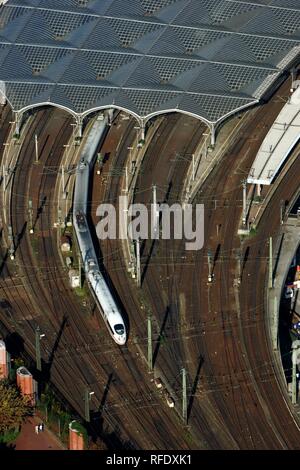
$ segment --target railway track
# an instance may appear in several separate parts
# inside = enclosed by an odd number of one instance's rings
[[[167,120],[161,127],[150,146],[145,158],[146,162],[142,167],[142,174],[154,176],[160,171],[169,172],[168,181],[160,192],[161,199],[165,198],[168,188],[168,184],[173,178],[173,191],[169,191],[168,200],[175,200],[181,189],[181,182],[187,169],[188,161],[187,157],[176,159],[177,140],[175,145],[169,148],[168,159],[173,160],[169,168],[164,162],[164,169],[161,168],[160,154],[164,155],[172,138],[172,133],[179,133],[178,141],[182,137],[179,131],[183,126],[184,119],[180,116],[174,116],[172,120]],[[146,328],[146,317],[141,318],[140,303],[127,294],[129,290],[134,294],[134,286],[128,280],[121,250],[118,242],[108,241],[102,244],[105,259],[109,259],[108,253],[112,254],[107,269],[113,279],[113,284],[118,287],[121,299],[126,299],[126,308],[130,312],[131,334],[146,351],[147,340],[145,336]],[[167,376],[177,377],[176,386],[180,378],[180,369],[178,365],[182,356],[180,337],[177,330],[177,337],[171,341],[168,350],[164,350],[162,365]],[[181,155],[190,155],[196,146],[203,131],[203,127],[198,122],[194,121],[188,145],[182,138]],[[116,203],[122,183],[123,175],[121,171],[119,177],[115,175],[113,180],[109,181],[109,190],[102,196],[102,200]],[[151,290],[146,287],[147,295],[150,300],[151,308],[162,324],[163,320],[162,315],[166,308],[165,300],[158,295],[151,295]],[[136,193],[141,194],[140,199],[135,200],[148,203],[151,198],[151,180],[141,185]],[[127,154],[128,142],[124,143],[124,155],[118,152],[118,157],[112,163],[118,168],[124,168],[124,160]],[[209,427],[207,422],[202,415],[198,422],[202,420],[201,433],[208,433]],[[153,277],[149,282],[154,292],[156,285],[159,292],[161,283]],[[168,291],[167,305],[175,288],[173,285]],[[206,441],[201,434],[202,442],[198,442],[195,446],[204,446]],[[159,338],[154,341],[154,350],[158,347]],[[93,194],[93,201],[100,201],[100,197]],[[135,292],[135,298],[140,299],[139,292]],[[167,267],[163,269],[163,276],[166,270],[171,268]],[[206,437],[212,442],[212,435]],[[218,442],[214,441],[214,447],[218,446]],[[148,168],[149,164],[157,168]],[[176,320],[172,324],[176,329]],[[181,170],[175,173],[175,168]],[[177,179],[173,177],[174,171]],[[160,326],[157,321],[158,331]],[[156,154],[156,160],[152,159]]]
[[[120,302],[126,302],[126,308],[130,313],[130,337],[127,354],[124,363],[127,367],[132,368],[136,359],[130,350],[135,348],[132,338],[136,338],[136,326],[133,320],[134,316],[133,312],[139,309],[139,305],[138,300],[131,294],[131,290],[125,287],[123,270],[125,267],[121,248],[118,244],[108,240],[101,244],[101,251],[98,256],[103,258],[106,272],[109,272],[109,278],[106,273],[107,280],[111,288],[115,290],[115,295],[119,295]],[[100,201],[117,203],[120,187],[124,173],[125,160],[127,156],[127,149],[135,138],[134,123],[128,125],[128,131],[124,135],[123,140],[116,140],[117,152],[114,148],[114,155],[111,155],[109,165],[104,166],[103,173],[108,179],[106,183],[107,191],[102,188],[102,197],[98,188],[94,186],[92,201]],[[134,389],[142,396],[146,389],[151,394],[151,389],[148,384],[146,388],[144,382],[141,386],[139,375],[134,385]],[[165,439],[166,433],[170,433],[167,427],[162,421],[159,427],[165,431],[161,431],[159,440],[162,446],[169,445]],[[142,407],[148,408],[152,416],[152,422],[156,421],[157,412],[152,413],[146,401]],[[168,414],[160,409],[160,413],[163,413],[166,417],[166,423],[170,421]],[[185,445],[181,437],[177,442],[180,447]],[[177,426],[177,434],[182,435],[182,430]],[[116,265],[123,268],[119,271],[114,269]],[[159,398],[156,405],[161,408],[161,403]],[[142,416],[145,422],[148,420],[146,416]],[[126,348],[120,350],[121,356]],[[94,226],[97,219],[93,218]],[[105,143],[103,153],[105,153]],[[125,276],[125,281],[127,281],[127,276]],[[145,368],[141,362],[141,367]],[[158,439],[155,440],[157,446]]]
[[[19,304],[14,304],[14,312],[19,308],[19,317],[23,328],[22,332],[26,330],[26,346],[34,357],[34,334],[37,323],[48,338],[42,343],[44,366],[57,387],[80,414],[84,414],[83,396],[87,386],[95,391],[95,410],[100,405],[107,373],[112,373],[118,386],[111,385],[108,398],[102,413],[106,424],[110,424],[123,441],[129,440],[135,447],[150,448],[159,447],[165,436],[169,419],[167,411],[163,410],[158,413],[155,408],[163,408],[160,398],[150,407],[148,399],[153,391],[150,386],[143,383],[143,377],[134,364],[135,358],[130,351],[120,351],[113,343],[91,334],[91,326],[83,314],[82,307],[76,302],[64,276],[57,250],[55,239],[51,233],[53,222],[53,201],[55,173],[43,170],[47,168],[58,168],[63,144],[67,139],[68,121],[57,132],[56,138],[54,132],[50,135],[55,141],[51,151],[42,153],[39,167],[32,168],[30,145],[30,138],[24,148],[22,167],[23,171],[17,170],[14,182],[15,188],[25,188],[25,191],[13,191],[12,198],[14,232],[23,235],[17,248],[16,262],[22,275],[17,282],[25,284],[28,297],[28,311],[32,313],[30,321],[24,316]],[[34,210],[41,213],[35,225],[34,245],[26,231],[22,231],[27,219],[27,201],[30,197],[34,201]],[[169,434],[167,445],[172,449],[183,445],[181,436],[177,429]],[[104,366],[90,346],[91,335],[94,347],[101,345],[100,352],[105,359]],[[7,277],[6,284],[1,286],[7,296],[12,292],[5,290],[14,287],[14,277]],[[141,422],[141,414],[150,431],[149,436],[143,434],[144,426]],[[162,422],[159,426],[155,425],[158,415]],[[50,117],[45,115],[43,120],[51,122]],[[46,129],[45,141],[50,142]],[[47,276],[39,276],[39,269]],[[128,397],[126,402],[122,401],[123,396]],[[39,141],[43,142],[42,133]]]
[[[218,335],[218,339],[209,332],[199,338],[204,357],[204,379],[209,387],[210,378],[215,377],[217,382],[221,383],[222,373],[226,372],[227,390],[222,388],[211,395],[215,405],[225,417],[228,429],[240,448],[247,449],[251,448],[260,449],[297,448],[296,437],[298,433],[295,426],[293,438],[284,434],[276,422],[274,409],[278,412],[282,409],[283,399],[279,399],[278,388],[271,355],[265,353],[268,348],[266,331],[263,342],[262,335],[264,319],[263,282],[253,290],[248,278],[248,273],[243,275],[244,284],[240,287],[251,294],[251,301],[239,307],[237,300],[240,296],[234,286],[234,280],[237,275],[236,249],[240,249],[240,241],[236,235],[241,209],[234,204],[241,193],[239,180],[241,176],[235,171],[237,159],[242,173],[247,173],[255,153],[256,148],[251,149],[247,156],[245,149],[249,147],[248,136],[239,134],[239,146],[234,146],[230,152],[230,163],[217,169],[207,181],[202,190],[208,200],[214,196],[225,202],[221,218],[213,204],[208,205],[206,217],[206,244],[203,252],[198,254],[194,270],[188,279],[194,278],[193,291],[190,295],[192,305],[201,305],[201,321],[207,322],[211,317],[215,321],[218,315],[221,320],[215,331]],[[220,259],[215,259],[214,282],[209,287],[203,278],[199,287],[197,273],[201,272],[208,273],[206,258],[208,248],[213,249],[214,254],[219,251]],[[258,129],[259,114],[267,113],[267,109],[257,111],[257,120],[247,130],[249,137],[255,133],[258,139],[255,148],[260,143],[259,134],[263,139],[264,128]],[[253,279],[257,279],[258,267],[266,266],[266,251],[261,258],[261,245],[254,255],[256,269],[250,273]],[[244,311],[250,315],[251,329],[249,323],[244,326]],[[198,348],[193,338],[190,343],[190,349]],[[222,225],[218,237],[216,229],[221,220]],[[251,338],[251,343],[244,343],[243,337]],[[256,362],[248,360],[255,352]],[[194,322],[197,316],[194,308],[190,311],[194,313]],[[195,200],[201,201],[201,193]],[[246,264],[251,262],[251,253]],[[189,273],[185,269],[185,279]],[[231,326],[227,323],[231,317]],[[267,107],[271,108],[270,102]],[[267,118],[273,119],[272,115]],[[265,393],[267,387],[269,392]]]
[[[201,254],[187,256],[184,262],[178,261],[182,254],[182,247],[176,247],[173,258],[177,259],[175,264],[170,256],[170,245],[165,246],[160,260],[156,253],[149,263],[157,272],[160,268],[160,261],[164,261],[164,278],[172,278],[165,283],[171,298],[177,290],[185,291],[185,297],[189,312],[183,320],[183,328],[166,328],[166,332],[172,337],[171,342],[179,342],[183,339],[189,376],[193,378],[201,354],[204,358],[203,368],[200,375],[201,391],[197,393],[191,386],[190,393],[195,396],[190,421],[193,426],[200,430],[198,411],[204,398],[208,398],[216,414],[209,417],[217,421],[217,411],[221,416],[227,432],[224,438],[228,448],[258,449],[297,448],[296,438],[298,431],[295,422],[293,441],[281,431],[273,412],[281,409],[284,402],[278,391],[278,385],[272,357],[264,352],[267,348],[267,333],[264,341],[258,349],[255,339],[264,325],[264,316],[257,313],[264,307],[264,299],[260,297],[259,301],[254,301],[258,290],[252,290],[252,301],[247,300],[247,306],[238,305],[239,295],[233,284],[237,274],[236,250],[240,248],[240,241],[236,235],[241,209],[241,179],[249,170],[253,159],[270,123],[277,115],[276,105],[269,103],[265,109],[258,110],[251,124],[235,141],[227,155],[230,160],[226,166],[220,164],[198,194],[196,201],[206,203],[206,245]],[[208,287],[205,279],[207,271],[206,254],[207,247],[213,248],[214,253],[219,252],[215,262],[215,283]],[[159,303],[156,292],[163,287],[157,273],[149,276],[149,286],[148,295],[159,311],[164,303]],[[122,285],[120,259],[114,258],[109,271],[113,277],[115,271],[116,285]],[[267,253],[258,250],[253,256],[257,267],[251,274],[256,280],[255,272],[259,272],[258,266],[266,265]],[[177,346],[174,351],[173,361],[182,355]],[[284,89],[280,89],[274,101],[279,102]],[[282,421],[292,426],[293,420],[291,416]],[[167,368],[166,357],[168,353],[164,348],[162,355]],[[139,339],[146,345],[145,332]],[[210,435],[209,439],[215,449],[216,444]],[[121,252],[111,245],[111,252]],[[267,398],[274,393],[277,400]],[[248,361],[255,352],[255,361]],[[245,279],[245,286],[249,289],[249,282]],[[178,308],[178,300],[174,307],[175,313]],[[149,168],[147,172],[153,174],[153,168]],[[265,236],[262,243],[266,242],[269,236]],[[265,388],[269,390],[268,397],[265,393]],[[251,263],[251,255],[246,263]],[[174,377],[174,370],[169,375]],[[247,342],[251,338],[251,345]]]
[[[12,195],[12,225],[17,237],[16,263],[5,261],[1,269],[0,288],[1,319],[9,329],[20,333],[33,357],[35,328],[39,324],[47,334],[43,349],[43,358],[53,381],[80,414],[84,414],[84,392],[87,388],[95,390],[94,410],[103,427],[102,420],[130,448],[185,448],[298,449],[299,429],[293,412],[284,400],[284,383],[270,349],[265,310],[264,286],[267,272],[267,241],[270,236],[276,237],[280,232],[279,209],[281,199],[291,200],[298,189],[299,158],[294,163],[281,182],[262,218],[257,235],[241,242],[236,235],[241,212],[241,178],[248,173],[256,153],[269,125],[276,116],[280,100],[287,90],[286,83],[276,94],[274,101],[257,110],[249,126],[240,133],[225,156],[227,160],[216,167],[203,185],[193,203],[205,203],[205,248],[198,253],[186,253],[182,241],[145,243],[142,254],[143,278],[143,295],[127,277],[121,246],[118,241],[105,241],[99,246],[98,255],[104,266],[109,283],[128,313],[130,324],[130,334],[127,346],[120,350],[107,336],[103,322],[92,300],[85,309],[68,286],[67,274],[61,265],[53,232],[55,174],[40,169],[58,169],[64,145],[71,133],[71,127],[61,111],[43,110],[31,129],[22,151],[22,168],[17,166]],[[190,118],[174,115],[163,120],[145,156],[135,195],[135,202],[151,203],[151,184],[157,184],[159,200],[171,204],[179,198],[188,163],[184,156],[191,155],[199,143],[203,129],[201,124],[190,122]],[[90,217],[96,223],[94,205],[102,201],[115,203],[120,194],[128,149],[135,140],[134,123],[117,121],[108,134],[103,147],[112,152],[104,167],[100,186],[94,178]],[[144,360],[138,353],[137,343],[146,356],[146,309],[151,312],[156,335],[154,345],[156,367],[163,371],[175,394],[176,406],[180,405],[180,369],[184,366],[188,371],[189,395],[189,428],[184,428],[163,402],[147,376]],[[40,211],[33,244],[27,230],[29,198],[33,200],[35,212]],[[39,130],[43,150],[40,165],[32,165],[34,146],[32,137],[35,129]],[[214,282],[209,286],[206,281],[208,248],[214,253]],[[239,288],[234,284],[237,273],[236,250],[241,250],[243,261],[242,283]],[[5,106],[0,117],[6,124],[10,113]],[[4,142],[5,124],[0,136]]]

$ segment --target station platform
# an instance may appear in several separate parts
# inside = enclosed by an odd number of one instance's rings
[[[270,185],[292,150],[300,139],[300,87],[298,87],[291,96],[289,101],[280,112],[263,142],[259,150],[248,177],[246,181],[250,184]]]

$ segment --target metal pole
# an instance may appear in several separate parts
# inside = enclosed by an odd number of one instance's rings
[[[90,396],[89,392],[86,388],[85,393],[85,399],[84,397],[85,403],[85,418],[87,422],[90,422],[90,405],[89,407]]]
[[[195,156],[193,153],[192,158],[192,181],[196,180],[195,179]]]
[[[297,386],[296,369],[296,362],[294,358],[294,352],[296,351],[293,351],[293,357],[292,374],[292,404],[296,404],[297,402]]]
[[[82,274],[81,270],[82,272],[81,261],[81,256],[82,255],[78,254],[78,264],[79,268],[78,266],[79,274],[79,287],[82,288]]]
[[[5,193],[6,185],[6,170],[4,164],[3,166],[3,194]]]
[[[137,283],[138,287],[141,287],[141,273],[140,256],[140,242],[138,238],[136,241],[136,253],[137,271]]]
[[[247,183],[245,180],[242,182],[243,188],[243,212],[242,221],[244,225],[246,224],[247,216]]]
[[[208,250],[207,259],[208,257],[208,282],[212,282],[212,255],[211,250]]]
[[[11,354],[8,352],[6,352],[6,356],[7,370],[7,374],[8,378],[11,378]]]
[[[82,124],[83,126],[82,118],[78,117],[77,120],[78,132],[78,136],[81,140],[82,136]]]
[[[145,141],[143,140],[145,140],[145,125],[142,124],[141,127],[141,140]]]
[[[12,231],[12,227],[10,224],[8,227],[8,238],[9,242],[12,242],[13,240]]]
[[[158,223],[158,218],[157,199],[157,190],[156,185],[153,185],[153,195],[152,214],[152,235],[153,239],[157,239],[159,238]]]
[[[270,237],[269,240],[269,288],[273,288],[273,255],[272,250],[273,252],[272,245],[272,237]]]
[[[32,234],[34,232],[33,227],[33,204],[31,199],[29,199],[28,204],[29,219],[30,223],[30,227],[29,232]]]
[[[139,135],[140,127],[135,127],[136,131],[136,148],[140,148],[138,147],[139,145]]]
[[[10,224],[8,227],[8,239],[10,247],[9,248],[10,259],[13,260],[14,260],[15,256],[14,243],[12,230],[12,226]]]
[[[275,296],[274,299],[273,321],[273,349],[276,350],[277,350],[278,346],[278,318],[277,320],[278,314],[278,307],[277,296]]]
[[[182,418],[185,425],[187,422],[187,394],[186,375],[186,370],[184,367],[182,370]]]
[[[60,206],[58,209],[58,221],[60,227],[61,225],[62,220],[61,222],[61,216],[62,212]]]
[[[64,195],[65,183],[65,174],[64,165],[62,165],[62,191]]]
[[[21,121],[20,117],[20,115],[22,119],[22,114],[20,114],[17,112],[15,112],[15,131],[16,135],[20,136],[20,119]]]
[[[122,197],[122,205],[123,209],[121,210],[120,208],[119,227],[119,236],[121,240],[125,240],[128,239],[128,234],[132,241],[132,228],[131,223],[129,226],[128,223],[128,214],[129,210],[128,208],[129,202],[129,197],[128,192],[125,192],[123,196],[121,196],[120,200],[120,202]]]
[[[151,317],[152,316],[148,315],[148,369],[149,373],[153,371],[153,361],[152,342],[152,324]]]
[[[284,218],[284,202],[285,201],[281,200],[280,205],[280,223],[283,224]]]
[[[64,195],[65,205],[65,213],[64,224],[66,225],[68,217],[68,205],[67,192],[64,192],[63,195]]]
[[[97,174],[101,174],[101,172],[103,165],[103,157],[101,153],[101,152],[97,154],[97,160],[99,168],[97,171]]]
[[[216,141],[215,134],[215,127],[213,124],[211,127],[211,146],[214,147],[215,145],[215,139]]]
[[[129,154],[129,165],[131,175],[133,173],[132,158],[132,150],[135,148],[131,146],[129,148],[128,146]]]
[[[38,149],[38,138],[36,133],[35,135],[35,158],[36,156],[35,160],[37,164],[39,160]]]
[[[125,190],[128,194],[129,183],[128,185],[128,169],[126,164],[125,171]]]
[[[42,369],[41,364],[41,360],[40,343],[40,329],[41,328],[37,327],[35,333],[35,337],[36,355],[36,366],[37,370],[41,371]]]
[[[241,279],[241,254],[239,250],[236,255],[237,262],[238,276],[238,282],[240,285]]]
[[[294,91],[293,84],[294,86],[295,77],[296,69],[293,67],[290,72],[291,74],[291,78],[292,82],[290,91],[292,92]]]

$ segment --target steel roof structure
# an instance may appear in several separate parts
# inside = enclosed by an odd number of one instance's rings
[[[300,139],[300,85],[290,98],[276,118],[273,124],[261,145],[247,179],[248,183],[253,184],[268,185],[272,184],[280,169]]]
[[[287,68],[300,57],[300,5],[299,0],[81,0],[8,0],[0,9],[0,78],[3,90],[14,111],[19,112],[44,104],[51,104],[67,109],[76,116],[82,117],[95,110],[113,107],[126,110],[143,122],[155,115],[172,111],[181,111],[201,119],[213,127],[231,114],[258,102]]]

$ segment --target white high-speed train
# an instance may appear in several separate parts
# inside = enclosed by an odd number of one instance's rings
[[[90,232],[86,215],[89,179],[89,175],[95,153],[105,128],[107,121],[96,121],[90,133],[83,151],[80,162],[77,167],[73,208],[73,222],[87,280],[91,290],[110,333],[115,342],[120,345],[125,345],[127,338],[126,327],[120,311],[100,270],[99,265]]]

